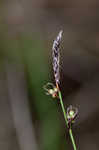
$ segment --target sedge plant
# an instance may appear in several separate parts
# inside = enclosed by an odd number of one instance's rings
[[[78,113],[78,109],[74,107],[71,104],[67,109],[66,111],[65,109],[62,96],[60,88],[60,47],[62,36],[63,31],[60,31],[58,35],[54,41],[53,43],[52,50],[52,62],[54,75],[55,81],[55,85],[51,83],[46,83],[48,84],[44,85],[44,89],[46,90],[46,94],[48,95],[52,95],[53,98],[58,98],[60,101],[60,103],[62,110],[65,121],[66,127],[69,132],[70,137],[72,144],[74,150],[77,150],[77,148],[74,138],[72,130],[72,124],[73,124]]]

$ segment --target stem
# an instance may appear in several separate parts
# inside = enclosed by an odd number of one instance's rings
[[[71,139],[74,150],[77,150],[75,142],[72,131],[71,127],[69,130],[69,132]]]
[[[68,124],[66,112],[64,106],[62,98],[62,95],[58,85],[57,83],[56,85],[58,89],[58,93],[60,101],[60,102],[62,109],[64,117],[66,124],[66,125],[68,129]],[[71,139],[72,145],[74,150],[77,150],[75,142],[72,131],[71,127],[69,130],[69,134]]]

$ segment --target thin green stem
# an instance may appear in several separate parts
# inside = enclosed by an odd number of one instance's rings
[[[62,109],[64,117],[66,124],[66,125],[68,129],[68,124],[66,112],[64,106],[63,102],[62,97],[61,91],[59,89],[58,93],[60,101],[60,102]],[[69,130],[69,134],[72,142],[73,149],[76,150],[77,150],[75,142],[72,131],[71,127]]]
[[[69,132],[71,139],[74,150],[77,150],[75,142],[72,131],[71,127],[69,130]]]

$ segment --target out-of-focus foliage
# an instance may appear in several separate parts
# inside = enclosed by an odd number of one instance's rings
[[[50,76],[49,68],[48,63],[48,58],[46,50],[44,46],[44,42],[39,38],[36,37],[38,36],[32,37],[34,38],[25,36],[21,38],[21,44],[23,49],[23,53],[24,61],[25,63],[28,76],[29,86],[29,91],[32,96],[31,102],[32,100],[32,109],[35,109],[37,114],[38,121],[37,121],[40,133],[39,131],[38,135],[39,134],[40,149],[43,150],[57,150],[61,148],[61,126],[60,121],[58,115],[57,109],[58,109],[55,101],[57,101],[58,100],[54,100],[50,97],[46,95],[44,90],[43,87],[47,82],[51,81]]]

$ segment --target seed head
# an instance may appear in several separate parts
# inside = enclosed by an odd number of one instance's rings
[[[68,123],[72,123],[75,119],[78,113],[78,109],[77,108],[72,106],[71,104],[67,109],[67,117]]]
[[[60,45],[62,37],[62,35],[63,31],[61,30],[56,38],[53,43],[52,52],[53,65],[54,75],[56,83],[59,83],[60,78],[60,74],[59,69],[60,69],[59,64],[60,66],[60,50],[59,52],[60,48]]]

